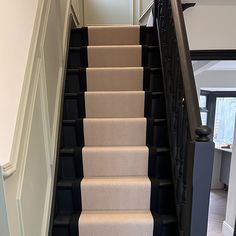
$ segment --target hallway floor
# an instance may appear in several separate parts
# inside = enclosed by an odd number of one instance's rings
[[[211,191],[210,202],[209,212],[208,231],[208,236],[224,236],[222,232],[222,227],[224,219],[225,221],[226,208],[227,196],[227,192],[223,190],[213,190]]]

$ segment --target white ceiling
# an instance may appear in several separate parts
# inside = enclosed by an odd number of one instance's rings
[[[201,90],[214,91],[223,91],[227,92],[228,90],[228,92],[232,91],[236,91],[236,88],[230,87],[232,88],[221,88],[217,87],[219,88],[209,87],[202,87]]]
[[[220,71],[224,70],[222,71],[229,70],[236,70],[236,61],[220,61],[211,66],[208,70],[222,70]]]
[[[182,3],[195,3],[199,5],[236,5],[236,1],[234,0],[182,0]]]
[[[195,76],[198,75],[203,72],[208,71],[236,71],[236,61],[194,61],[192,62],[193,66],[194,74]]]

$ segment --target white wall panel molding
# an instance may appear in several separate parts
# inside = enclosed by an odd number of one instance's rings
[[[62,64],[63,66],[66,62],[65,61],[66,59],[67,47],[69,35],[69,31],[68,29],[70,28],[71,20],[71,16],[72,14],[71,9],[71,5],[70,1],[67,1],[67,3],[65,11],[66,12],[65,14],[65,18],[63,22],[62,20],[63,34],[62,43],[63,51],[63,55],[62,59],[63,59]],[[78,25],[77,26],[78,28]]]
[[[45,149],[45,153],[47,173],[48,178],[47,181],[45,196],[45,200],[43,217],[41,232],[41,236],[48,235],[49,226],[51,209],[51,205],[53,190],[53,181],[54,171],[52,171],[51,167],[52,155],[52,151],[50,146],[51,142],[50,137],[48,131],[49,123],[48,114],[47,110],[45,110],[47,104],[47,100],[44,100],[46,94],[45,91],[46,91],[44,87],[43,87],[45,84],[43,79],[41,76],[40,81],[40,91],[42,115],[43,123],[44,143]],[[46,115],[44,119],[44,114],[46,114]]]
[[[59,67],[58,83],[56,91],[56,96],[55,107],[56,107],[53,120],[52,134],[51,138],[52,142],[51,141],[51,146],[52,154],[51,152],[52,160],[51,164],[55,164],[57,152],[57,146],[59,126],[60,112],[62,95],[63,91],[62,92],[63,85],[64,71],[64,67],[61,67],[60,69]]]
[[[51,146],[51,140],[49,131],[50,123],[49,125],[48,106],[48,102],[47,98],[46,87],[45,74],[41,74],[39,82],[40,90],[40,95],[41,107],[43,126],[44,141],[45,151],[46,165],[48,178],[47,181],[45,197],[45,201],[42,225],[41,230],[41,236],[49,235],[48,234],[49,224],[50,220],[51,204],[53,184],[52,179],[54,175],[54,173],[52,176],[51,165],[53,164],[53,160]],[[44,57],[41,58],[44,59]]]
[[[139,0],[138,8],[139,16],[139,20],[138,18],[139,22],[147,15],[145,14],[147,14],[151,11],[154,1],[152,0]]]
[[[47,91],[46,77],[45,68],[44,54],[42,52],[42,64],[40,74],[40,86],[42,97],[41,95],[42,111],[43,122],[44,132],[45,148],[48,159],[50,164],[53,164],[53,160],[51,146],[51,141],[50,132],[51,134],[50,127],[49,115],[48,106],[48,96],[46,91]]]
[[[82,25],[83,19],[82,20],[83,16],[82,11],[80,11],[84,8],[83,7],[80,2],[82,1],[80,0],[71,0],[71,11],[74,21],[75,22],[77,27],[80,25]]]
[[[28,119],[27,121],[26,128],[24,131],[24,135],[25,137],[21,147],[22,150],[21,163],[19,170],[19,177],[17,193],[16,198],[18,210],[18,216],[20,221],[20,225],[21,235],[27,235],[25,234],[24,225],[24,219],[22,211],[23,211],[22,205],[21,202],[22,191],[25,178],[25,173],[26,169],[27,158],[29,158],[28,154],[29,148],[29,143],[32,126],[32,120],[35,109],[36,91],[37,93],[38,88],[38,84],[40,73],[40,64],[41,66],[40,60],[37,64],[37,71],[36,73],[34,82],[32,88],[31,86],[32,95],[31,99],[29,101]]]
[[[48,235],[49,231],[50,222],[51,210],[52,201],[53,187],[53,178],[48,178],[46,189],[45,199],[44,212],[43,216],[41,232],[40,236],[43,236]]]

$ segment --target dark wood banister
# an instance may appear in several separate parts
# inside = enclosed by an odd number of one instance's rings
[[[196,129],[202,125],[201,120],[196,88],[192,66],[189,47],[186,29],[185,26],[183,14],[182,7],[180,0],[171,0],[171,4],[172,8],[173,18],[175,26],[177,41],[178,49],[179,53],[181,70],[182,72],[183,82],[185,93],[185,100],[188,116],[190,131],[191,139],[194,140],[196,139]]]
[[[202,126],[196,88],[193,71],[183,13],[183,9],[180,0],[156,0],[153,11],[154,15],[154,25],[157,30],[159,40],[163,74],[163,80],[166,102],[168,132],[170,147],[170,154],[172,165],[172,172],[175,195],[175,200],[177,220],[179,232],[179,236],[206,236],[207,232],[207,227],[209,199],[214,152],[214,144],[209,137],[211,130],[206,126]]]

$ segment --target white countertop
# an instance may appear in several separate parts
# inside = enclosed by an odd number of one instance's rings
[[[215,149],[221,151],[223,151],[227,152],[232,153],[232,147],[231,149],[227,148],[223,148],[220,146],[215,146]]]

